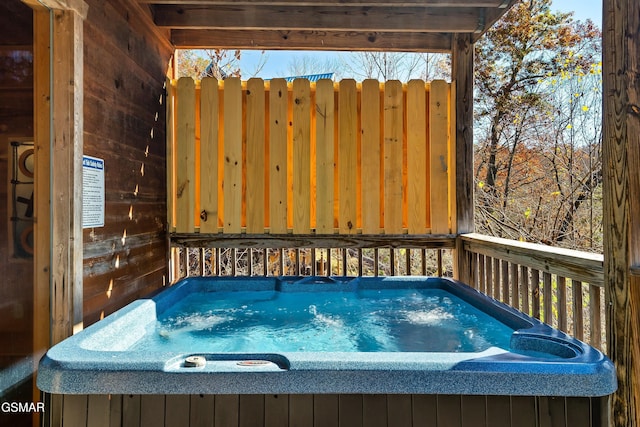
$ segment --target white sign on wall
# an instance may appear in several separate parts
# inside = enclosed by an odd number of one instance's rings
[[[82,224],[83,228],[103,227],[105,215],[105,192],[104,169],[104,160],[98,158],[87,156],[83,156],[83,203]]]

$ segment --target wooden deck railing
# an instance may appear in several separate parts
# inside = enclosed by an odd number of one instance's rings
[[[467,234],[460,237],[463,241],[464,249],[471,254],[471,285],[482,292],[531,315],[596,347],[606,351],[606,323],[604,289],[603,255],[474,234]]]

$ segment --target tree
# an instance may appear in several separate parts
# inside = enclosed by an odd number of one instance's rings
[[[579,23],[572,20],[570,14],[550,12],[551,0],[524,0],[513,7],[508,14],[477,43],[476,67],[477,143],[476,147],[477,213],[476,224],[479,231],[504,237],[581,246],[567,238],[577,217],[578,210],[594,192],[600,181],[598,153],[599,132],[585,132],[585,123],[576,120],[590,120],[597,129],[599,116],[595,112],[598,93],[593,91],[596,81],[584,79],[598,62],[600,33],[591,22]],[[576,93],[584,93],[591,90],[588,107],[586,97],[575,97]],[[577,110],[577,99],[583,101]],[[578,83],[589,87],[577,88]]]
[[[176,50],[177,61],[177,78],[182,77],[189,76],[196,80],[200,80],[204,77],[214,77],[220,80],[230,77],[242,77],[242,72],[240,62],[242,54],[242,50],[204,49],[197,50]],[[261,59],[251,72],[244,70],[244,74],[250,77],[257,75],[266,63],[267,58],[263,50]]]

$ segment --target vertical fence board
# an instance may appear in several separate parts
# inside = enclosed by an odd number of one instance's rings
[[[448,115],[449,111],[448,100],[448,86],[446,82],[441,80],[431,82],[429,96],[429,129],[430,135],[429,139],[430,153],[430,185],[438,191],[430,191],[431,205],[431,229],[433,234],[449,233],[449,208],[448,185],[449,181],[448,174],[448,138],[449,126]]]
[[[201,216],[200,233],[216,233],[218,229],[218,169],[219,160],[218,143],[219,137],[218,132],[219,128],[218,124],[219,110],[218,81],[213,78],[204,78],[201,82],[200,107],[201,111],[200,120],[200,160],[201,164],[200,171],[200,210],[205,213]]]
[[[195,222],[194,218],[195,214],[195,160],[195,84],[191,78],[181,78],[178,82],[177,90],[178,94],[176,128],[176,152],[177,162],[176,185],[176,231],[186,233],[194,232]]]
[[[518,265],[514,263],[510,263],[510,275],[512,298],[512,306],[520,310],[520,281],[518,271]]]
[[[269,205],[270,209],[269,226],[272,234],[281,234],[287,232],[287,171],[288,166],[287,157],[287,117],[288,101],[287,97],[288,91],[285,79],[275,79],[270,81],[269,102],[269,186]]]
[[[334,222],[334,153],[335,117],[334,86],[332,81],[328,79],[322,79],[316,85],[315,111],[316,137],[316,232],[320,234],[333,234]]]
[[[339,229],[341,233],[346,234],[355,233],[356,225],[356,211],[357,207],[356,200],[357,154],[357,131],[358,127],[357,106],[357,93],[355,80],[347,79],[341,81],[339,87],[339,105],[338,109],[339,121],[339,144],[338,148],[339,188],[338,196],[339,210]]]
[[[264,193],[265,177],[265,92],[263,80],[252,78],[247,83],[246,124],[246,233],[265,233],[265,198]]]
[[[399,234],[403,232],[402,216],[403,195],[402,180],[403,152],[403,93],[402,84],[398,81],[389,81],[385,83],[384,106],[384,229],[386,234]]]
[[[362,155],[361,164],[362,184],[361,188],[362,196],[362,231],[366,234],[376,234],[380,233],[381,215],[381,174],[380,115],[380,83],[376,80],[368,79],[362,82],[361,97],[361,151]]]
[[[509,263],[506,261],[501,261],[501,269],[502,301],[508,305],[510,302],[510,286],[509,279],[510,281],[509,267]]]
[[[224,81],[224,166],[224,192],[224,233],[240,233],[242,225],[242,112],[243,105],[242,98],[242,86],[239,78],[229,78]]]
[[[407,175],[408,179],[407,198],[408,207],[407,224],[409,234],[422,234],[426,233],[427,209],[430,202],[429,193],[427,160],[428,156],[427,149],[426,93],[424,80],[412,80],[408,83],[407,92],[407,151],[408,155],[407,162]]]
[[[293,121],[293,233],[310,233],[310,186],[311,182],[310,169],[311,154],[310,147],[311,130],[310,109],[311,98],[309,81],[305,79],[296,79],[293,83],[293,103],[292,107]]]
[[[175,111],[176,93],[176,89],[171,80],[167,77],[166,82],[166,89],[167,93],[166,98],[166,156],[167,173],[166,175],[167,201],[167,218],[170,232],[175,230],[175,203],[176,193],[175,182],[177,170],[177,166],[175,162],[175,125],[176,115]]]

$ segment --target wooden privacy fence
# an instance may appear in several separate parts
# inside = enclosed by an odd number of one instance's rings
[[[455,233],[454,215],[455,149],[453,136],[452,85],[443,81],[379,82],[371,79],[363,82],[320,80],[316,84],[300,78],[289,84],[283,79],[242,81],[234,77],[221,81],[206,77],[199,85],[190,78],[182,78],[176,82],[169,82],[167,111],[169,123],[168,150],[168,205],[171,231],[176,233],[229,234],[354,234],[381,235]]]

